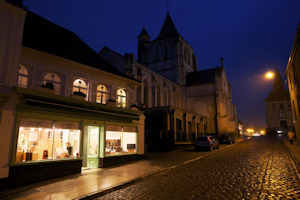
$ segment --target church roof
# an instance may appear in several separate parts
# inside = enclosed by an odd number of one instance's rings
[[[144,36],[146,36],[150,38],[150,37],[145,28],[143,28],[141,32],[137,38]]]
[[[288,90],[284,88],[284,83],[282,78],[279,72],[278,68],[277,67],[275,74],[273,84],[273,89],[272,91],[265,100],[268,101],[273,101],[277,100],[278,101],[287,99],[286,100],[290,99],[289,98],[289,92]]]
[[[163,25],[159,35],[156,39],[157,40],[163,39],[174,36],[178,36],[179,34],[169,14],[168,12]]]
[[[203,84],[214,83],[216,75],[220,74],[222,72],[223,68],[224,67],[215,67],[217,68],[213,68],[205,70],[198,71],[190,73],[187,74],[186,81],[186,85],[189,86],[199,85]]]
[[[124,77],[129,78],[110,65],[85,43],[74,33],[43,18],[30,11],[27,11],[24,27],[22,45],[33,49],[54,55],[83,64],[102,70]]]

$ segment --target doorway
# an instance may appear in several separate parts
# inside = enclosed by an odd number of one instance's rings
[[[86,126],[84,127],[85,135],[85,139],[83,149],[83,165],[84,167],[93,168],[98,168],[99,166],[100,145],[100,137],[101,129],[104,127],[100,126]]]

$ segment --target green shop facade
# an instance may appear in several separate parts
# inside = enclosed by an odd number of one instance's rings
[[[15,107],[14,112],[15,126],[13,132],[9,169],[9,174],[6,182],[9,183],[7,187],[14,187],[28,184],[43,180],[50,179],[73,174],[81,173],[82,167],[91,168],[101,168],[141,159],[144,157],[144,124],[145,118],[142,112],[136,110],[120,108],[112,105],[104,105],[80,100],[75,98],[61,96],[41,91],[17,87],[7,100],[11,107]]]

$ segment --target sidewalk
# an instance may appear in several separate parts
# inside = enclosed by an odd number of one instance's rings
[[[285,145],[290,153],[293,159],[295,165],[294,167],[298,176],[299,180],[300,178],[300,174],[299,176],[300,168],[300,145],[298,145],[297,141],[294,140],[294,141],[293,145],[291,145],[289,140],[287,136],[282,136],[281,140],[282,140]]]
[[[30,200],[34,199],[45,200],[56,199],[54,200],[77,199],[85,199],[107,193],[134,183],[146,177],[177,166],[195,160],[200,159],[205,156],[216,152],[226,148],[229,148],[236,144],[230,145],[220,144],[220,148],[211,152],[203,151],[199,152],[195,152],[193,146],[169,152],[149,153],[147,160],[143,160],[136,162],[114,167],[101,169],[83,169],[81,174],[63,177],[62,178],[54,179],[6,191],[0,195],[0,199],[15,199]],[[242,139],[237,139],[236,143],[242,142]]]

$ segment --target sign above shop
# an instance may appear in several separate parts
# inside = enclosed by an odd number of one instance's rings
[[[55,128],[58,129],[58,128],[61,129],[80,129],[80,124],[75,122],[69,122],[55,121]]]
[[[107,125],[106,127],[106,131],[112,131],[121,132],[122,130],[122,126],[117,126]]]
[[[20,127],[31,127],[48,128],[53,128],[53,121],[49,120],[33,119],[26,118],[22,118],[21,120],[20,118]]]

